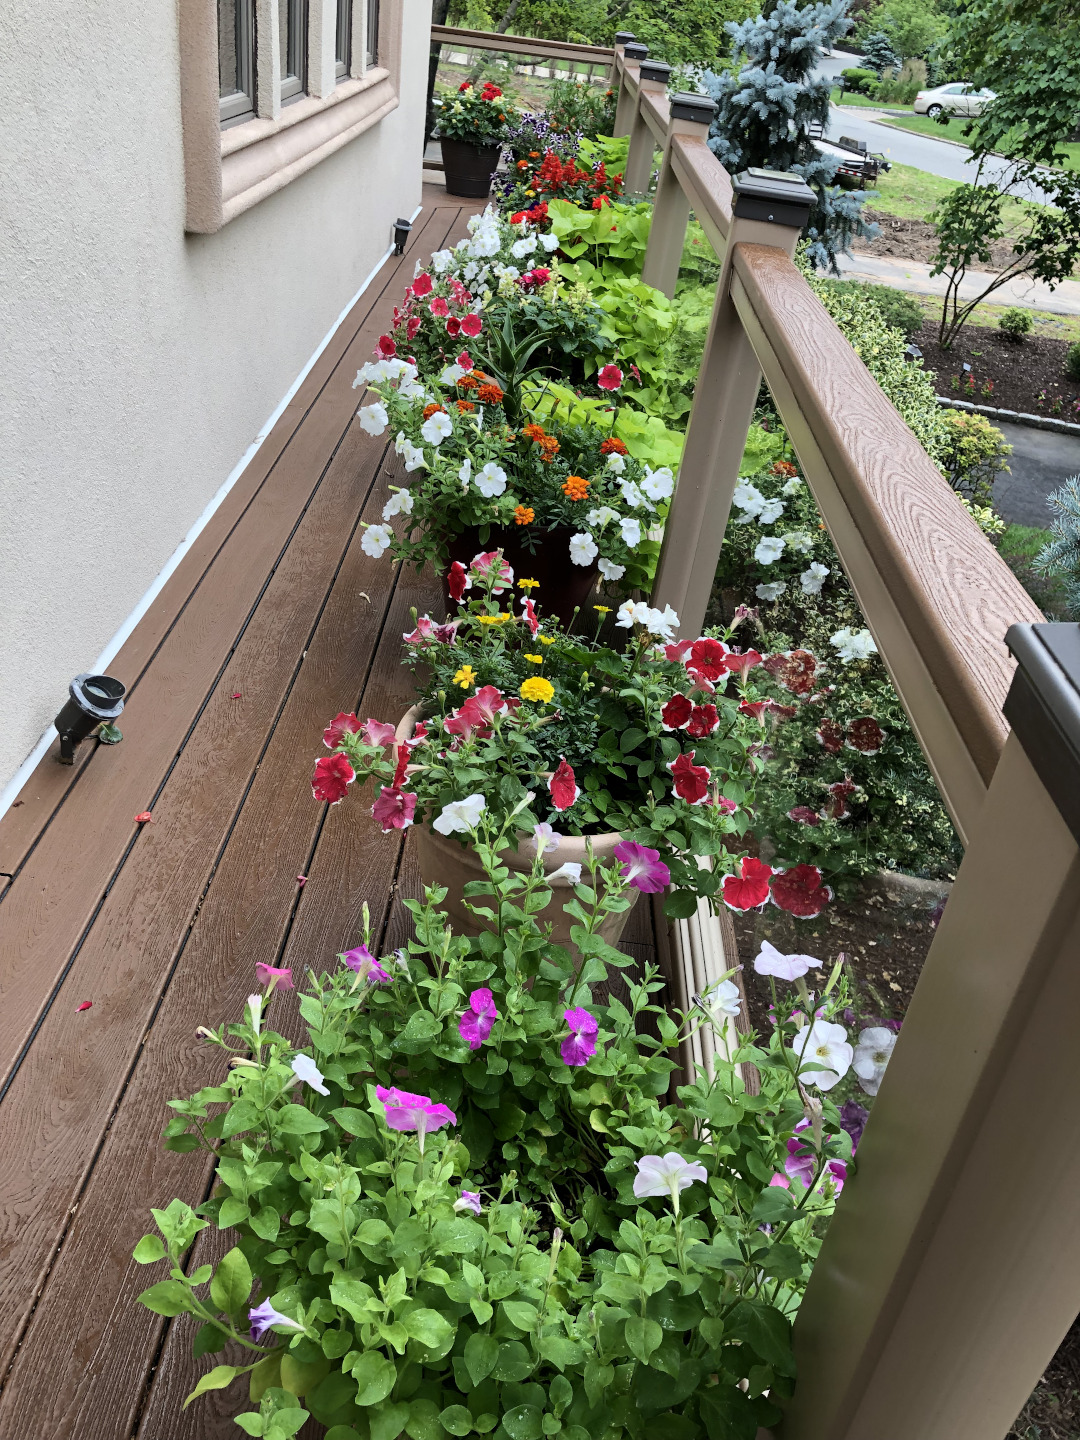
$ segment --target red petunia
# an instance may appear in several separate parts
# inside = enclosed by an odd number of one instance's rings
[[[395,357],[397,352],[397,348],[393,339],[387,335],[380,335],[375,352],[380,358],[386,359]]]
[[[396,736],[395,727],[388,722],[381,722],[370,717],[363,725],[362,730],[363,739],[368,745],[389,748],[393,747]]]
[[[808,696],[814,688],[817,666],[817,660],[813,653],[804,649],[795,649],[788,652],[781,652],[768,656],[763,662],[765,670],[782,686],[797,696]]]
[[[392,782],[392,789],[398,790],[405,778],[409,761],[411,746],[407,743],[403,743],[397,746],[397,761],[394,776]]]
[[[884,731],[878,722],[872,717],[864,716],[851,721],[847,728],[846,747],[868,756],[876,755],[884,742]]]
[[[467,350],[463,349],[458,355],[455,360],[456,365],[467,373],[473,369],[473,362]]]
[[[316,763],[312,783],[313,794],[316,801],[325,802],[331,805],[337,804],[344,798],[348,786],[355,778],[355,772],[345,755],[340,753],[320,758]]]
[[[695,705],[687,729],[687,734],[691,737],[697,739],[707,738],[719,727],[719,715],[715,705],[709,703],[701,705]]]
[[[847,801],[856,792],[857,787],[848,777],[844,780],[833,784],[828,787],[829,799],[825,802],[822,812],[823,818],[841,819],[848,813],[849,807]]]
[[[467,712],[464,706],[459,711],[444,720],[444,727],[447,732],[467,744],[474,739],[487,739],[492,733],[492,727],[475,712]]]
[[[675,793],[680,798],[691,804],[700,804],[705,800],[711,771],[708,767],[693,765],[695,751],[683,752],[667,767],[672,775]]]
[[[451,316],[446,320],[446,332],[450,338],[457,338],[460,333],[462,328],[461,322],[457,317]]]
[[[730,651],[725,658],[724,665],[729,672],[737,674],[741,680],[744,680],[749,670],[762,662],[762,656],[755,649],[744,652]]]
[[[784,871],[778,872],[773,876],[771,898],[778,907],[798,918],[814,918],[821,914],[832,897],[832,890],[823,884],[822,872],[815,865],[801,864]]]
[[[710,638],[700,638],[692,643],[687,668],[690,673],[713,683],[725,672],[728,647],[718,640]]]
[[[576,802],[580,794],[573,770],[565,758],[561,756],[559,765],[549,779],[548,786],[555,809],[562,812],[572,807]]]
[[[405,828],[412,824],[418,798],[416,794],[403,792],[399,789],[383,786],[372,807],[372,815],[382,828],[383,833],[388,833],[392,830]]]
[[[797,806],[787,812],[788,819],[813,827],[820,826],[820,816],[808,806]]]
[[[686,639],[663,646],[665,657],[669,662],[682,663],[690,653],[694,642]],[[610,442],[605,442],[601,447],[601,453],[605,453],[604,446]]]
[[[827,753],[839,753],[844,746],[844,733],[840,726],[833,719],[825,718],[816,732],[816,737]]]
[[[762,701],[752,702],[742,699],[739,704],[738,709],[740,713],[750,715],[764,728],[764,717],[765,712],[772,708],[773,702],[767,699]]]
[[[740,876],[730,875],[725,877],[722,883],[721,894],[725,905],[732,910],[745,911],[761,908],[769,898],[769,883],[774,873],[771,867],[756,858],[747,856],[741,861]]]
[[[454,601],[460,603],[466,590],[471,587],[471,579],[465,566],[460,561],[454,561],[451,566],[447,578],[448,589],[451,597]]]
[[[355,713],[339,712],[325,729],[323,735],[324,743],[328,749],[336,749],[342,742],[345,733],[356,733],[363,729]]]
[[[539,631],[540,623],[536,613],[534,604],[531,598],[526,597],[522,602],[524,616],[523,616],[532,636],[535,637]]]
[[[597,383],[600,388],[609,391],[614,391],[620,388],[623,382],[623,371],[611,363],[601,368],[597,376]]]
[[[474,338],[480,335],[483,327],[481,317],[474,312],[470,312],[461,319],[460,326],[461,333],[470,338]]]
[[[430,293],[433,287],[433,282],[432,277],[429,273],[423,272],[414,279],[411,288],[413,294],[419,298],[423,298]]]
[[[445,298],[439,296],[435,296],[430,303],[429,308],[430,314],[436,318],[445,318],[450,314],[449,306]]]
[[[465,701],[458,714],[467,715],[470,719],[483,724],[490,724],[496,715],[505,713],[507,709],[506,699],[498,688],[492,685],[486,685]]]
[[[422,317],[419,315],[414,315],[408,320],[406,328],[407,338],[410,342],[414,339],[421,328],[422,324]]]
[[[671,697],[661,709],[661,719],[664,730],[671,731],[680,729],[687,725],[695,708],[687,696],[678,693]]]

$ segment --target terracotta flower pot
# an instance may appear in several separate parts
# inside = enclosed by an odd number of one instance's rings
[[[475,850],[454,836],[446,837],[424,825],[416,826],[414,843],[422,881],[426,885],[445,885],[448,892],[442,906],[456,932],[472,936],[488,925],[464,907],[463,888],[469,882],[487,879]],[[552,924],[552,941],[573,950],[570,934],[571,925],[579,923],[564,911],[559,892],[567,890],[566,900],[573,899],[570,880],[562,876],[552,882],[553,900],[537,917],[539,924]],[[557,849],[543,852],[544,873],[551,874],[567,862],[587,863],[586,838],[563,836]],[[626,893],[631,903],[627,910],[607,915],[598,932],[608,944],[617,945],[640,892],[632,888]],[[517,846],[502,853],[501,858],[512,872],[530,872],[534,858],[531,840],[522,840]],[[594,857],[608,862],[621,838],[618,832],[607,832],[589,837]],[[406,712],[396,728],[398,743],[410,739],[422,713],[419,704]],[[480,896],[474,903],[484,906],[491,900]]]
[[[492,177],[497,169],[501,153],[501,145],[480,146],[464,141],[441,138],[441,145],[444,169],[445,187],[449,194],[472,198],[486,198],[490,192]]]
[[[478,529],[470,529],[447,539],[450,560],[467,565],[479,553],[500,549],[514,572],[515,580],[530,578],[538,581],[538,589],[530,592],[543,614],[554,614],[565,626],[571,622],[575,606],[585,610],[599,573],[597,566],[578,566],[569,559],[569,542],[574,529],[563,526],[544,533],[543,543],[532,553],[521,544],[521,527],[493,527],[486,542],[480,543]],[[449,615],[452,611],[447,579],[444,574],[443,585]]]

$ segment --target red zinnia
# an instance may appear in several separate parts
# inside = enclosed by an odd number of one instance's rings
[[[312,782],[313,795],[316,800],[333,805],[338,803],[344,798],[348,786],[355,778],[355,772],[345,755],[339,753],[317,759]]]
[[[675,761],[667,766],[673,777],[673,784],[676,795],[691,804],[701,804],[706,797],[710,772],[709,767],[693,765],[695,751],[680,753]]]
[[[661,710],[661,717],[663,728],[669,731],[680,729],[687,725],[695,708],[687,696],[677,693],[668,700]]]
[[[362,729],[361,724],[354,713],[339,712],[330,723],[324,731],[323,739],[327,748],[332,750],[337,748],[342,742],[345,733],[357,733]]]
[[[718,728],[719,722],[719,716],[716,706],[711,704],[695,705],[687,730],[689,736],[696,739],[706,738]]]
[[[690,652],[690,659],[686,662],[689,673],[714,683],[724,673],[728,656],[727,647],[719,640],[708,638],[701,638],[693,642]]]
[[[461,333],[472,339],[480,335],[482,331],[482,324],[481,317],[474,312],[470,312],[462,318],[460,325]]]
[[[565,758],[561,756],[559,765],[548,781],[548,786],[555,809],[561,812],[571,808],[576,802],[580,793],[573,770]]]
[[[608,391],[614,391],[621,387],[623,380],[623,373],[616,365],[608,364],[601,368],[597,376],[597,383],[599,387]]]
[[[819,867],[807,864],[801,864],[773,875],[771,898],[778,907],[798,918],[814,918],[821,914],[833,894],[831,889],[822,884],[823,877]]]
[[[725,877],[722,883],[721,892],[724,903],[728,908],[738,911],[745,911],[761,908],[769,899],[769,882],[774,873],[771,867],[754,857],[747,856],[741,861],[740,876],[730,875]]]
[[[419,298],[422,298],[431,292],[433,285],[433,280],[429,273],[424,272],[417,276],[414,280],[411,287],[413,294]]]
[[[386,359],[395,357],[397,352],[396,344],[390,336],[386,335],[380,335],[375,352],[380,358]]]

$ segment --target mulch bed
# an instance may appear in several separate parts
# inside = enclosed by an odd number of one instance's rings
[[[923,367],[936,373],[938,395],[1033,414],[1054,415],[1069,421],[1080,420],[1080,384],[1067,378],[1064,372],[1065,355],[1070,343],[1066,341],[1030,334],[1019,343],[990,328],[966,326],[946,352],[938,346],[936,326],[924,325],[913,341],[923,350]],[[965,362],[972,367],[973,384],[962,367]]]
[[[930,262],[936,253],[938,243],[933,225],[923,219],[903,218],[867,207],[863,211],[865,218],[880,225],[880,234],[873,240],[856,239],[851,248],[857,252]],[[1013,260],[1012,242],[1005,238],[993,242],[991,249],[993,268],[1002,268]]]

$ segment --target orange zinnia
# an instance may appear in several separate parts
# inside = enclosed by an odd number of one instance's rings
[[[589,481],[581,476],[569,475],[562,488],[564,493],[573,501],[585,500],[588,496]]]
[[[476,406],[473,402],[466,400],[458,400],[456,403],[459,413],[467,413],[475,411]]]
[[[538,443],[547,437],[542,425],[535,423],[530,423],[523,427],[522,433],[530,439]]]
[[[620,439],[613,437],[609,437],[600,445],[600,453],[605,455],[613,453],[624,455],[628,453],[627,446]]]
[[[519,525],[527,525],[533,522],[535,518],[535,513],[532,508],[519,504],[514,511],[514,516],[515,522]]]
[[[441,412],[445,409],[442,405],[436,402],[432,402],[425,407],[423,412],[423,416],[426,421],[435,413]]]
[[[478,398],[483,404],[500,404],[504,397],[504,393],[500,387],[493,383],[485,383],[480,385],[477,392]]]

